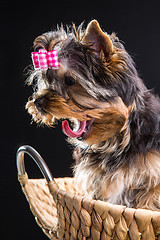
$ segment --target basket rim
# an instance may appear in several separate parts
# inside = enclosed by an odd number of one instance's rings
[[[134,212],[149,213],[154,214],[160,217],[160,211],[150,210],[152,209],[134,208],[128,207],[124,205],[122,205],[110,203],[109,202],[97,199],[91,199],[86,196],[77,194],[74,194],[66,190],[61,189],[58,187],[57,189],[57,185],[58,185],[56,180],[59,179],[76,179],[73,177],[59,177],[61,178],[56,178],[52,181],[50,181],[47,185],[52,196],[53,196],[54,200],[56,199],[58,195],[62,195],[72,199],[75,197],[77,197],[83,201],[87,200],[93,203],[98,203],[98,205],[102,205],[104,207],[112,207],[112,206],[118,209],[121,209]],[[28,178],[28,175],[26,171],[24,175],[18,175],[18,179],[20,183],[23,187],[27,184],[28,180],[31,182],[37,181],[46,180],[45,178],[31,179]]]
[[[16,159],[17,163],[18,179],[22,186],[25,186],[29,179],[30,180],[34,180],[28,178],[28,175],[25,169],[24,158],[24,153],[28,154],[34,161],[37,165],[42,173],[47,182],[50,192],[54,199],[54,201],[59,193],[67,194],[71,197],[77,196],[81,198],[82,199],[86,199],[91,200],[85,196],[80,195],[67,192],[65,189],[65,191],[60,189],[56,181],[53,177],[47,165],[41,156],[35,149],[28,145],[23,145],[17,150]],[[94,201],[100,203],[103,205],[114,206],[118,208],[121,208],[133,211],[140,211],[148,213],[149,212],[154,213],[160,215],[160,211],[156,211],[148,209],[136,208],[131,208],[124,205],[113,204],[106,201],[92,199],[93,202]],[[74,179],[74,177],[70,177],[73,179]],[[63,179],[66,177],[62,178]]]

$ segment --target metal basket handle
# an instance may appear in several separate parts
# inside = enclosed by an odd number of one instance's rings
[[[23,145],[25,146],[21,146],[17,151],[16,157],[17,165],[18,175],[21,176],[25,174],[26,173],[24,161],[24,153],[28,154],[35,162],[38,166],[43,175],[48,183],[54,180],[52,175],[47,165],[43,159],[40,155],[35,149],[28,145]]]

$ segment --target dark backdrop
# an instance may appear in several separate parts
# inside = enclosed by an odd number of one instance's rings
[[[0,153],[1,169],[0,173],[1,197],[2,202],[0,206],[1,226],[1,236],[6,239],[40,239],[47,239],[35,222],[17,180],[17,173],[15,161],[15,156],[17,148],[24,144],[29,144],[38,150],[47,163],[50,169],[55,177],[67,176],[71,176],[71,147],[66,143],[64,134],[62,133],[60,124],[55,129],[43,128],[38,128],[35,123],[30,125],[31,118],[26,112],[24,107],[28,97],[31,93],[31,89],[23,84],[26,78],[24,70],[27,65],[31,64],[30,56],[32,49],[32,43],[35,38],[42,33],[50,30],[58,24],[70,24],[73,22],[78,25],[85,20],[85,25],[94,18],[98,20],[103,29],[110,33],[114,31],[118,34],[119,38],[124,41],[126,49],[131,53],[135,60],[139,73],[144,80],[148,88],[155,88],[155,92],[158,94],[160,90],[159,80],[160,72],[160,23],[159,2],[156,6],[154,1],[93,1],[89,4],[84,1],[27,1],[13,1],[1,1],[0,6],[0,58],[1,86],[0,91],[1,137]],[[28,160],[26,162],[27,168],[31,177],[40,177],[41,175],[37,170],[36,166]]]

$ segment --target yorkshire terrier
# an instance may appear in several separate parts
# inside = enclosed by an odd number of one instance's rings
[[[74,147],[73,156],[75,160],[74,168],[73,172],[78,185],[82,190],[85,196],[106,201],[115,204],[119,204],[135,208],[142,208],[156,210],[160,210],[160,102],[158,97],[148,90],[139,76],[132,59],[125,49],[122,43],[114,32],[110,35],[102,30],[98,22],[93,19],[84,30],[82,23],[77,29],[74,24],[65,30],[63,26],[59,27],[54,31],[45,33],[35,39],[34,44],[34,49],[45,54],[55,51],[58,57],[58,63],[53,67],[49,65],[45,68],[39,66],[32,70],[28,80],[28,84],[33,86],[34,92],[26,104],[26,108],[36,123],[51,126],[55,124],[57,119],[62,120],[62,130],[68,136],[68,140]]]

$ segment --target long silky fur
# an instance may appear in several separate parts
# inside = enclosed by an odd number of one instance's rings
[[[44,123],[51,126],[55,119],[71,118],[76,118],[80,120],[85,120],[83,116],[90,116],[95,118],[91,134],[85,142],[77,139],[67,139],[74,146],[74,153],[75,163],[73,167],[73,171],[78,185],[82,190],[86,196],[97,199],[101,199],[113,203],[125,205],[129,207],[138,207],[156,210],[160,210],[160,102],[158,97],[148,90],[138,75],[133,60],[115,34],[108,35],[112,42],[115,51],[106,59],[102,52],[98,58],[91,44],[84,41],[85,31],[82,25],[76,30],[74,24],[72,28],[68,27],[66,32],[62,26],[56,30],[44,34],[40,36],[35,40],[34,45],[35,50],[42,48],[49,50],[56,49],[58,53],[60,65],[64,67],[72,76],[77,82],[77,87],[67,87],[64,83],[65,74],[61,71],[46,71],[45,73],[40,71],[33,71],[28,79],[28,84],[34,86],[34,93],[31,100],[30,98],[26,106],[35,121]],[[42,109],[37,109],[34,104],[36,100],[42,98],[44,103]]]

